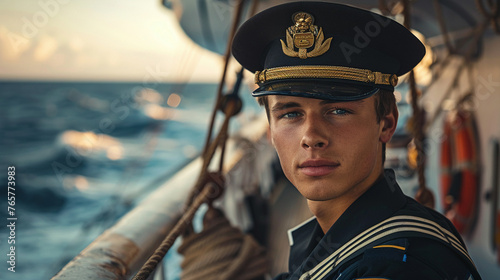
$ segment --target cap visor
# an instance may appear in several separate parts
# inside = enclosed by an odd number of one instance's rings
[[[369,86],[361,86],[357,85],[355,86],[343,83],[342,84],[338,83],[306,80],[300,81],[294,80],[296,81],[285,81],[270,82],[263,85],[253,92],[252,95],[256,97],[268,95],[284,95],[328,100],[339,101],[351,101],[360,100],[369,97],[377,92],[380,88]]]

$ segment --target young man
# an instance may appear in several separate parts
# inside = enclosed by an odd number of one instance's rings
[[[233,55],[244,67],[255,73],[255,80],[259,87],[253,94],[265,106],[269,121],[272,142],[276,149],[285,175],[306,199],[315,217],[289,233],[291,245],[289,272],[279,275],[276,279],[480,279],[459,235],[451,223],[440,214],[419,204],[403,194],[396,182],[394,172],[383,168],[385,145],[391,138],[395,130],[398,118],[393,92],[398,77],[408,72],[420,61],[425,52],[422,43],[401,25],[385,17],[363,10],[343,5],[319,2],[298,2],[275,6],[256,15],[241,26],[233,41]]]

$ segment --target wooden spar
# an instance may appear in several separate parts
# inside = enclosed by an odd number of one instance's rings
[[[189,186],[195,183],[196,174],[201,166],[201,159],[196,159],[179,172],[170,180],[150,195],[114,225],[103,233],[59,272],[53,279],[125,279],[129,273],[140,266],[154,250],[179,217],[185,200],[189,192]]]
[[[201,158],[197,158],[147,197],[115,224],[96,239],[52,278],[53,280],[70,279],[129,279],[139,270],[142,265],[158,246],[180,217],[186,200],[197,179],[202,163]],[[254,143],[266,136],[268,124],[265,115],[261,115],[257,120],[243,127],[238,136]],[[234,139],[230,138],[226,152],[226,163],[223,170],[229,172],[244,158],[245,152],[240,149]],[[217,159],[213,162],[217,165]]]

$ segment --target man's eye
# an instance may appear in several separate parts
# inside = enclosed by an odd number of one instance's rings
[[[336,108],[329,111],[330,114],[339,115],[346,115],[350,113],[348,110],[340,108]]]
[[[288,112],[286,113],[285,113],[279,116],[279,119],[286,118],[286,119],[290,119],[294,118],[299,117],[300,114],[297,112]]]

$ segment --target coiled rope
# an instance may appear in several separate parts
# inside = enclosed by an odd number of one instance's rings
[[[209,280],[220,280],[231,279],[248,280],[263,276],[268,272],[268,266],[265,249],[258,244],[252,236],[243,234],[238,228],[232,227],[228,220],[220,210],[210,207],[205,215],[203,231],[199,233],[190,235],[184,238],[181,246],[179,247],[178,252],[185,256],[181,265],[182,269],[181,280],[196,280],[200,279]]]

